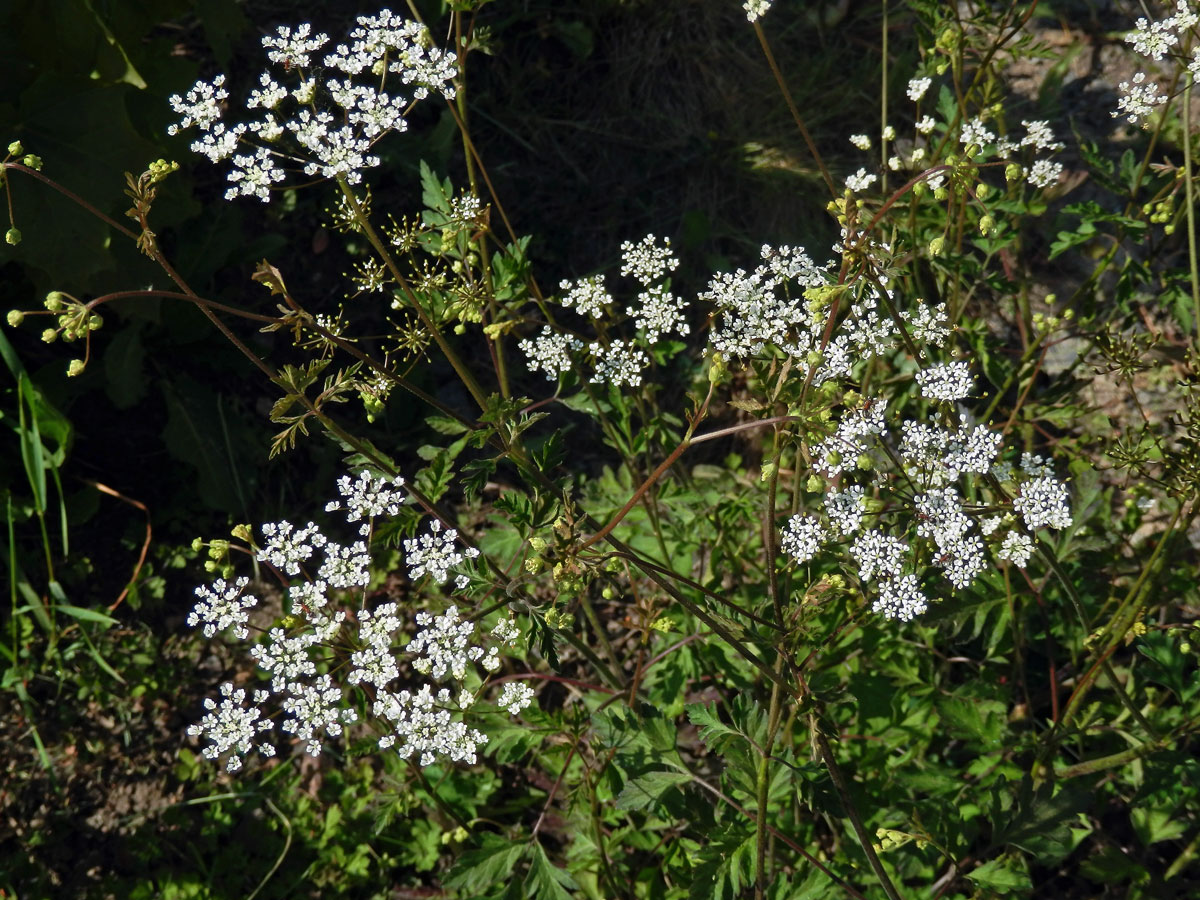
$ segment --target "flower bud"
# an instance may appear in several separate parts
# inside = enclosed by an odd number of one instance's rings
[[[11,156],[20,156],[23,152],[23,147],[20,141],[18,140],[10,143],[7,148],[8,154]]]
[[[80,375],[84,371],[85,367],[83,360],[78,359],[74,359],[69,362],[67,373],[68,377],[74,377]]]
[[[947,188],[943,186],[944,187],[938,187],[934,192],[935,199],[939,201],[946,201],[949,197],[949,192]]]
[[[990,215],[984,215],[979,222],[979,229],[982,236],[987,236],[995,229],[995,219]]]
[[[204,542],[202,537],[196,537],[191,544],[191,549],[195,552],[199,552],[203,548]]]
[[[88,331],[95,331],[102,327],[103,322],[102,317],[97,314],[92,314],[88,317],[87,324]]]
[[[24,157],[22,161],[24,165],[36,171],[40,171],[43,166],[43,162],[41,158],[33,154],[29,154]]]
[[[976,199],[983,202],[990,195],[991,191],[990,185],[981,182],[976,187],[975,191]]]
[[[940,235],[929,241],[928,250],[930,256],[935,257],[941,255],[944,250],[945,244],[945,237]]]
[[[1023,177],[1023,169],[1018,163],[1009,163],[1005,169],[1005,177],[1007,182],[1012,182],[1021,180]]]
[[[601,593],[603,599],[607,600],[611,600],[615,598],[616,594],[615,590],[610,586],[606,586]]]
[[[65,295],[58,291],[54,291],[47,294],[44,303],[45,308],[52,312],[57,312],[64,308],[64,304],[63,300]]]
[[[11,327],[17,327],[22,323],[25,315],[21,310],[13,309],[8,312],[6,318],[7,324]]]
[[[805,490],[812,493],[820,493],[824,491],[826,487],[824,479],[819,476],[814,474],[809,477],[805,486]]]
[[[15,227],[12,227],[7,230],[5,239],[8,244],[15,246],[20,243],[22,236],[20,230]]]
[[[49,328],[44,330],[41,336],[41,340],[46,343],[52,343],[58,338],[58,330],[53,328]]]
[[[250,525],[246,524],[239,524],[232,529],[231,533],[234,538],[249,543],[253,543],[252,530]]]

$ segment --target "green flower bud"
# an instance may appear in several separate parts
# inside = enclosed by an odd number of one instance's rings
[[[68,377],[74,377],[80,375],[85,370],[85,365],[83,361],[79,359],[74,359],[70,361],[67,372]]]
[[[858,469],[866,471],[873,468],[874,462],[870,455],[865,453],[859,455],[856,459],[856,465]]]
[[[975,193],[978,200],[983,202],[990,195],[991,187],[985,183],[981,183],[977,185]]]
[[[11,327],[17,327],[22,323],[25,315],[21,310],[13,309],[8,312],[6,318],[7,324]]]
[[[543,538],[535,536],[531,538],[529,542],[531,547],[535,553],[542,553],[546,549],[547,543]]]
[[[213,560],[206,560],[204,563],[204,567],[205,571],[211,574],[217,570],[218,566],[217,562]]]
[[[721,353],[713,353],[711,362],[708,373],[708,380],[713,384],[719,383],[723,378],[727,372],[727,365],[726,361]]]
[[[966,149],[965,154],[969,160],[978,155],[982,148],[976,143],[971,143]]]
[[[8,154],[11,156],[20,156],[23,152],[23,147],[20,141],[18,140],[10,143],[7,148]]]
[[[5,239],[7,243],[14,246],[20,243],[22,236],[20,230],[15,227],[11,227],[6,233]]]
[[[938,187],[934,192],[935,199],[941,202],[946,201],[949,197],[949,192],[946,187]]]
[[[979,228],[981,235],[986,236],[990,234],[995,228],[995,219],[990,215],[985,215],[980,219]]]
[[[1023,171],[1021,166],[1016,163],[1009,163],[1005,169],[1005,177],[1007,182],[1013,182],[1021,180],[1023,177]]]
[[[58,338],[58,331],[52,327],[44,330],[41,336],[41,340],[46,343],[53,343]]]
[[[608,600],[612,600],[616,595],[616,591],[610,586],[606,586],[601,592],[603,599]]]
[[[211,558],[216,559],[224,557],[228,552],[230,546],[229,541],[222,539],[214,539],[209,546],[209,554]]]
[[[774,462],[768,462],[763,465],[760,477],[761,481],[768,481],[775,474],[777,467]]]
[[[44,303],[45,308],[52,312],[57,312],[64,308],[64,299],[65,295],[57,291],[52,291],[46,297]]]
[[[43,166],[43,162],[41,158],[33,154],[29,154],[24,157],[22,161],[24,165],[36,171],[40,171]]]
[[[102,327],[103,321],[101,317],[97,314],[93,314],[88,317],[87,324],[88,331],[95,331]]]
[[[544,565],[544,562],[542,558],[538,556],[527,558],[524,564],[525,569],[531,574],[538,574],[542,569]]]
[[[812,493],[819,493],[824,491],[826,486],[824,479],[819,476],[814,474],[809,477],[805,485],[805,490]]]
[[[1174,234],[1176,227],[1174,224],[1169,224],[1164,227],[1164,232],[1167,236]]]
[[[945,244],[945,238],[939,235],[930,241],[928,248],[929,255],[935,257],[941,255],[944,250]]]
[[[251,526],[247,524],[239,524],[232,529],[231,533],[234,538],[249,543],[253,543],[253,539]]]

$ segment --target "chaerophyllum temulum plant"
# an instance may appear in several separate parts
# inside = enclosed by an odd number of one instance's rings
[[[272,201],[278,191],[315,180],[331,186],[330,222],[360,250],[339,313],[311,312],[282,269],[264,260],[253,277],[269,290],[278,313],[242,310],[195,295],[162,254],[149,223],[156,187],[174,168],[161,161],[127,184],[137,231],[110,223],[161,264],[178,290],[48,298],[46,339],[91,340],[105,303],[147,295],[193,301],[280,388],[273,455],[318,427],[343,447],[348,468],[325,511],[233,530],[233,540],[199,541],[218,580],[198,588],[188,623],[207,637],[248,641],[254,674],[222,681],[189,733],[232,773],[254,756],[321,755],[363,737],[412,768],[512,764],[527,754],[548,771],[545,806],[531,823],[473,822],[481,841],[445,881],[464,896],[482,895],[519,863],[527,874],[497,894],[620,896],[787,896],[803,882],[815,897],[927,889],[925,852],[943,869],[939,896],[965,877],[986,887],[1023,868],[999,826],[991,839],[894,810],[864,810],[833,682],[843,670],[878,690],[861,656],[876,647],[882,671],[919,693],[925,662],[898,664],[884,642],[937,648],[939,624],[973,618],[977,636],[992,606],[1010,624],[1024,588],[1043,611],[1052,580],[1083,637],[1072,645],[1075,688],[1061,707],[1055,682],[1047,724],[1019,739],[1031,773],[996,757],[1027,794],[995,814],[1057,797],[1048,780],[1081,700],[1100,675],[1146,743],[1165,741],[1114,669],[1110,654],[1135,626],[1144,577],[1105,627],[1098,627],[1062,562],[1078,529],[1065,465],[1032,428],[1017,428],[1046,352],[1073,323],[1073,306],[1036,314],[1011,273],[1027,229],[1065,179],[1060,129],[1029,111],[1006,108],[994,59],[1029,17],[1018,3],[999,19],[965,20],[922,8],[929,40],[896,108],[884,102],[879,133],[847,136],[856,153],[840,185],[812,145],[829,196],[831,251],[764,245],[757,260],[713,275],[696,291],[678,287],[682,253],[665,237],[633,235],[620,248],[620,266],[539,288],[526,239],[514,234],[465,121],[463,17],[454,16],[455,50],[441,49],[429,28],[388,11],[361,17],[342,44],[306,24],[279,28],[262,39],[271,68],[241,92],[219,74],[169,101],[192,150],[227,171],[226,201]],[[379,210],[368,183],[382,164],[377,145],[399,131],[415,102],[444,102],[462,134],[467,190],[422,165],[420,213]],[[355,432],[352,398],[372,422],[399,391],[428,406],[430,430],[446,440],[416,448],[418,472],[404,479],[394,458],[412,448],[381,448]],[[617,842],[654,854],[619,816],[639,815],[646,832],[666,829],[679,843],[642,891],[623,882]],[[1191,53],[1196,16],[1182,2],[1171,19],[1139,25],[1129,43],[1149,57]],[[276,368],[253,353],[224,320],[237,315],[289,339],[309,360]],[[1010,299],[1023,342],[1008,368],[997,366],[978,302]],[[578,829],[562,868],[551,864],[538,835],[561,789],[564,814]],[[474,409],[459,408],[409,375],[434,361],[457,376]],[[1118,112],[1139,123],[1164,101],[1139,75],[1123,88]],[[792,101],[762,29],[771,1],[743,4],[788,103]],[[276,612],[237,562],[262,565],[286,595]],[[904,719],[905,738],[926,748],[936,722],[931,706]],[[390,330],[368,342],[355,330],[366,306]],[[1171,531],[1196,512],[1181,474]],[[1188,234],[1194,246],[1190,144],[1185,143]],[[11,147],[6,172],[36,170],[36,160]],[[1185,137],[1191,141],[1186,101],[1195,64],[1183,58]],[[732,448],[719,464],[687,461],[720,445]],[[681,729],[695,727],[706,753],[684,746]],[[381,586],[391,569],[405,571],[403,590]],[[1008,637],[996,627],[987,654]],[[834,849],[844,834],[858,850]]]

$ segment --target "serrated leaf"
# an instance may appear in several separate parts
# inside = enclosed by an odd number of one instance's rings
[[[530,854],[530,868],[524,883],[527,897],[548,900],[572,900],[570,890],[578,890],[578,885],[567,870],[556,867],[551,864],[540,844],[534,844]]]
[[[459,857],[445,881],[446,887],[468,891],[472,895],[477,895],[500,880],[511,878],[513,871],[528,849],[527,845],[512,842],[494,833],[483,833],[480,838],[480,846],[476,849],[465,851]]]
[[[669,790],[691,782],[691,776],[680,772],[660,771],[652,771],[636,777],[627,782],[615,801],[616,808],[623,810],[640,810],[645,809],[659,802]]]

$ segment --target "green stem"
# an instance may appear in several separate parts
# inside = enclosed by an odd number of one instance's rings
[[[487,409],[487,396],[473,374],[445,339],[440,330],[420,304],[394,259],[371,224],[350,187],[342,178],[337,181],[345,198],[364,234],[397,283],[404,292],[421,322],[481,409]]]
[[[1192,175],[1191,132],[1191,94],[1193,79],[1188,75],[1183,93],[1183,110],[1186,213],[1191,287],[1193,303],[1194,321],[1198,341],[1200,341],[1200,268],[1197,255],[1197,240],[1194,205],[1194,191]]]

